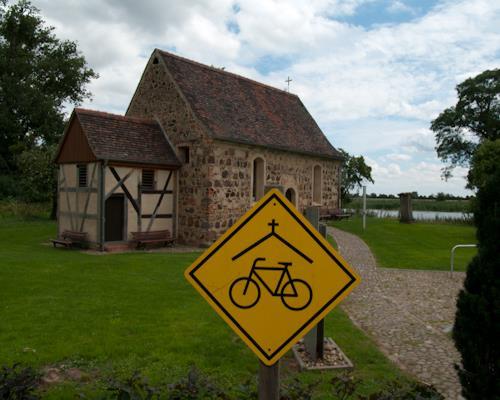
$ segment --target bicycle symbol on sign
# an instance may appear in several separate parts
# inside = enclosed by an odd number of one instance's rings
[[[260,299],[261,293],[261,285],[274,297],[279,297],[286,308],[295,311],[299,311],[304,309],[311,303],[312,297],[312,290],[309,284],[305,281],[301,279],[292,278],[288,268],[293,264],[290,262],[277,262],[282,267],[276,266],[269,266],[257,265],[258,262],[267,260],[263,257],[259,257],[254,260],[249,276],[237,278],[231,285],[229,291],[229,295],[232,302],[235,306],[244,309],[249,309],[256,305]],[[268,285],[258,272],[263,271],[282,271],[281,276],[274,290]]]

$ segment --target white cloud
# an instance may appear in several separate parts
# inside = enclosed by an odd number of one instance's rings
[[[412,157],[410,155],[401,153],[392,153],[385,156],[385,157],[390,160],[395,161],[407,161],[411,160]]]
[[[492,0],[442,0],[426,14],[405,23],[368,26],[354,25],[342,21],[342,17],[355,15],[360,7],[375,0],[194,0],[187,2],[168,0],[153,0],[146,2],[127,0],[89,0],[82,2],[55,0],[33,0],[50,24],[55,26],[57,36],[77,41],[90,64],[102,76],[89,87],[94,94],[94,108],[123,112],[136,86],[147,59],[155,47],[173,50],[184,56],[209,64],[218,65],[283,89],[287,75],[293,79],[291,90],[298,95],[334,144],[354,154],[363,154],[377,160],[384,154],[392,161],[411,161],[390,159],[391,154],[411,154],[414,163],[420,160],[432,160],[438,171],[428,168],[438,181],[428,185],[442,184],[439,175],[440,166],[434,155],[434,137],[428,128],[431,120],[455,101],[454,87],[457,83],[486,69],[498,67],[500,59],[500,3]],[[278,70],[267,72],[258,65],[264,56],[284,61]],[[400,168],[400,176],[410,181],[419,182],[423,171]],[[402,1],[393,0],[388,7],[395,12],[410,12]],[[379,166],[388,170],[390,165]]]
[[[400,12],[414,14],[415,10],[411,7],[403,3],[402,1],[398,0],[393,0],[387,8],[388,11],[392,13],[402,13]]]
[[[402,192],[408,192],[417,191],[421,194],[427,195],[441,192],[459,194],[471,194],[471,192],[464,189],[467,170],[463,168],[458,168],[455,170],[454,177],[445,182],[441,177],[441,171],[442,165],[437,162],[418,162],[413,164],[406,168],[401,168],[401,166],[395,163],[384,164],[368,157],[366,161],[372,168],[372,176],[375,182],[374,184],[368,184],[367,191],[371,192],[391,194],[396,194]]]

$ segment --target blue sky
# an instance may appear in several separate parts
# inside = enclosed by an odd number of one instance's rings
[[[484,70],[500,67],[500,2],[492,0],[193,0],[186,1],[154,0],[140,2],[129,0],[88,0],[84,2],[56,0],[34,0],[49,24],[54,25],[58,36],[76,41],[92,67],[101,75],[91,86],[94,98],[83,106],[113,112],[124,113],[149,56],[156,46],[210,65],[223,66],[228,70],[283,89],[288,75],[292,79],[290,90],[298,95],[334,146],[343,148],[352,154],[363,155],[372,167],[375,184],[368,186],[368,192],[391,193],[414,191],[425,194],[441,191],[458,194],[466,194],[463,168],[456,169],[454,178],[445,183],[440,177],[441,163],[436,157],[434,138],[429,129],[430,121],[456,101],[454,86]]]

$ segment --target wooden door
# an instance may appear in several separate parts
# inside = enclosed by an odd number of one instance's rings
[[[124,221],[125,217],[124,213],[125,209],[124,204],[124,196],[120,194],[121,195],[113,195],[106,200],[105,207],[105,242],[114,241],[120,241],[124,240]]]

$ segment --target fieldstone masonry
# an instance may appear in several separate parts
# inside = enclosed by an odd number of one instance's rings
[[[157,58],[151,57],[127,112],[127,116],[139,116],[158,120],[174,148],[189,146],[190,158],[189,163],[184,164],[179,171],[178,184],[178,238],[181,242],[199,245],[208,245],[234,223],[252,204],[252,187],[253,161],[257,156],[265,159],[265,184],[280,184],[286,189],[291,188],[295,190],[298,210],[303,210],[312,204],[313,167],[319,164],[322,168],[321,205],[335,208],[339,206],[339,187],[340,161],[336,160],[271,149],[262,146],[246,145],[212,139],[198,120],[167,70]]]

